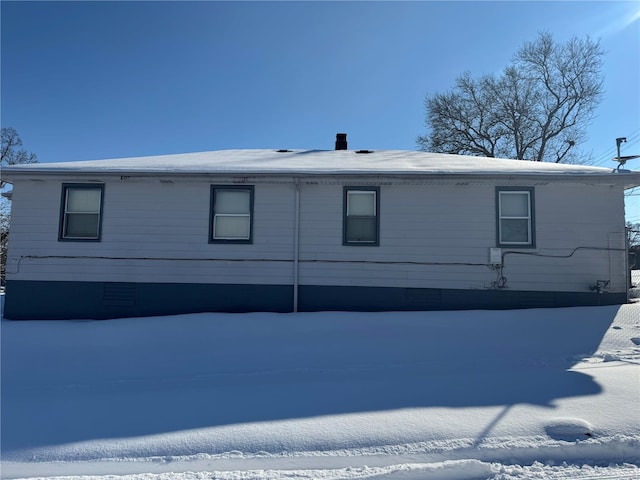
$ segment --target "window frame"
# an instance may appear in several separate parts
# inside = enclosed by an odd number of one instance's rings
[[[348,246],[380,246],[380,186],[343,186],[343,245]],[[347,232],[348,228],[348,201],[350,192],[373,192],[375,196],[375,241],[358,241],[348,240],[348,236]]]
[[[496,245],[500,247],[525,248],[536,248],[535,222],[535,192],[534,187],[521,187],[515,186],[513,187],[496,187]],[[500,196],[504,193],[510,194],[519,193],[526,193],[528,196],[528,217],[503,217],[501,213],[502,205]],[[528,226],[529,238],[527,242],[516,242],[502,241],[502,219],[528,219]]]
[[[102,227],[104,203],[104,195],[105,185],[96,183],[63,183],[62,186],[60,208],[59,230],[58,235],[58,241],[71,242],[100,242],[102,234]],[[98,231],[96,237],[72,237],[65,234],[67,221],[67,207],[68,191],[71,189],[86,190],[100,190],[100,203],[98,215]]]
[[[209,227],[209,233],[208,242],[211,244],[253,244],[254,197],[255,187],[252,185],[211,185],[210,192],[210,204]],[[215,202],[216,191],[222,191],[220,190],[235,191],[240,191],[244,190],[249,192],[249,237],[240,239],[224,238],[214,238]]]

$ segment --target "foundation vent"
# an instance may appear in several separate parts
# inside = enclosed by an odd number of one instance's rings
[[[103,305],[108,306],[135,306],[136,290],[136,285],[133,283],[104,283],[103,288]]]

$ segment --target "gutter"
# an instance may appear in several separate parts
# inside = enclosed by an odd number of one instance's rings
[[[139,182],[158,181],[169,178],[193,180],[207,182],[214,178],[225,178],[234,183],[244,183],[252,181],[261,181],[281,183],[290,183],[292,178],[301,183],[309,182],[313,183],[325,181],[352,181],[356,180],[377,181],[420,182],[444,182],[491,183],[496,181],[527,182],[545,183],[549,182],[612,185],[628,188],[640,186],[640,172],[632,171],[605,173],[554,173],[495,171],[471,172],[387,171],[382,170],[360,171],[311,171],[307,172],[295,171],[270,172],[264,171],[166,171],[110,171],[104,170],[84,171],[74,170],[16,169],[9,172],[4,172],[5,183],[11,183],[15,180],[26,179],[35,181],[81,179],[91,182],[100,182],[107,178],[114,178],[123,181]]]

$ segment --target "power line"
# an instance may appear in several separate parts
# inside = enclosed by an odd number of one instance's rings
[[[596,156],[593,163],[600,164],[609,160],[614,157],[617,153],[617,147],[611,147],[602,153]],[[626,136],[627,140],[627,147],[632,144],[635,144],[640,138],[640,127]]]
[[[591,163],[594,165],[604,165],[614,158],[617,154],[617,147],[611,147],[602,153],[596,156]],[[627,148],[636,144],[640,141],[640,127],[626,136],[627,140],[625,147]]]

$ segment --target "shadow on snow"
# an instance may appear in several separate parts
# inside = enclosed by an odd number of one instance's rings
[[[558,398],[597,394],[602,390],[588,375],[568,370],[580,357],[594,352],[614,319],[619,306],[543,310],[450,312],[262,314],[206,314],[88,322],[55,321],[37,322],[2,322],[2,449],[9,456],[19,450],[95,439],[132,437],[224,425],[420,407],[475,407],[524,403],[550,406]]]

